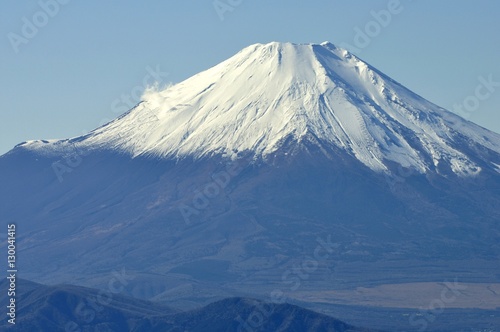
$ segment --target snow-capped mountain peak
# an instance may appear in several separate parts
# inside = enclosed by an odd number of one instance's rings
[[[317,140],[344,150],[375,171],[388,171],[388,163],[394,162],[404,167],[410,167],[421,173],[445,164],[456,174],[469,175],[480,171],[480,166],[458,146],[455,138],[462,137],[490,150],[500,154],[500,136],[492,133],[434,105],[408,90],[347,51],[336,47],[327,41],[321,44],[273,43],[251,45],[229,59],[180,83],[161,91],[146,90],[142,102],[125,115],[78,140],[80,145],[118,149],[134,156],[148,154],[164,157],[205,156],[215,154],[230,155],[238,151],[251,151],[263,157],[277,151],[285,140],[292,138],[298,144],[313,137]]]

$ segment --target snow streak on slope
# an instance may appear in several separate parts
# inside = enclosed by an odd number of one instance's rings
[[[142,102],[122,117],[78,140],[78,146],[118,149],[134,156],[148,154],[162,157],[207,156],[218,154],[231,156],[238,151],[250,150],[263,157],[277,151],[284,141],[291,138],[298,143],[305,140],[320,141],[342,149],[375,171],[387,171],[390,161],[423,173],[444,163],[458,175],[471,175],[480,171],[480,167],[457,147],[456,136],[464,137],[475,145],[500,153],[500,136],[468,122],[424,100],[348,52],[328,43],[299,45],[287,43],[269,43],[249,46],[231,58],[210,69],[188,79],[163,91],[150,91],[145,94]]]

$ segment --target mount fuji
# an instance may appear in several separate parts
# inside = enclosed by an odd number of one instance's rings
[[[5,223],[17,223],[23,278],[46,283],[71,283],[104,289],[113,270],[125,268],[134,278],[125,289],[129,295],[187,308],[225,297],[254,295],[264,298],[274,291],[301,303],[342,303],[336,296],[324,298],[317,293],[393,284],[435,282],[456,278],[468,283],[498,283],[500,279],[500,135],[487,130],[425,100],[354,55],[329,43],[301,44],[275,43],[251,45],[227,60],[180,83],[163,89],[148,89],[139,104],[115,120],[83,136],[61,140],[25,141],[0,158],[0,212]]]
[[[295,147],[306,141],[322,148],[336,148],[355,158],[374,171],[389,171],[389,164],[394,163],[423,174],[429,171],[449,170],[460,176],[474,175],[484,167],[498,171],[498,163],[481,163],[481,151],[491,151],[493,156],[500,154],[500,144],[498,136],[424,100],[348,52],[326,42],[319,45],[297,45],[286,43],[257,44],[246,48],[228,60],[179,84],[162,91],[148,91],[140,104],[123,116],[83,137],[44,146],[44,142],[26,142],[23,148],[57,152],[70,142],[85,150],[106,149],[124,152],[132,157],[144,155],[162,158],[208,157],[218,155],[234,158],[236,151],[248,151],[258,158],[266,158],[281,149],[284,142],[292,141]],[[463,143],[473,148],[475,154],[463,147]]]

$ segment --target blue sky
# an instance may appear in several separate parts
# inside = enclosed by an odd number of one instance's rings
[[[416,0],[313,0],[309,1],[277,0],[253,0],[97,1],[56,0],[22,1],[2,1],[0,16],[0,154],[7,152],[16,144],[26,140],[74,137],[93,129],[102,123],[117,116],[130,104],[136,102],[141,89],[152,81],[151,76],[155,76],[164,84],[178,82],[231,56],[244,47],[257,42],[286,41],[301,43],[330,41],[337,45],[346,47],[371,64],[427,99],[450,110],[458,110],[465,118],[500,133],[500,3],[494,0],[465,1],[461,0],[420,1]]]

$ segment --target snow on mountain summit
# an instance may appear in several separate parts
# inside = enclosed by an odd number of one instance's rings
[[[456,174],[465,175],[479,173],[480,167],[455,142],[456,137],[461,137],[496,153],[500,153],[500,140],[499,136],[442,109],[418,96],[350,53],[327,42],[320,44],[273,43],[251,45],[225,61],[180,83],[159,91],[148,90],[143,97],[143,101],[125,115],[77,140],[80,146],[113,148],[135,155],[152,155],[164,157],[207,156],[214,154],[230,155],[237,151],[253,151],[256,155],[265,156],[277,151],[285,140],[293,139],[299,145],[301,141],[314,139],[341,149],[375,171],[386,171],[391,162],[415,169],[421,174],[445,162]]]

